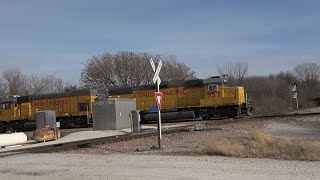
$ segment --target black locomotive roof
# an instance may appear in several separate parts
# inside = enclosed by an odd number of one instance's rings
[[[133,91],[133,87],[113,87],[115,88],[110,88],[109,91],[109,95],[118,95],[127,94],[131,94]]]
[[[2,103],[6,103],[17,102],[17,99],[20,97],[6,97],[8,98],[4,98],[0,99],[1,104]]]
[[[160,84],[160,88],[164,88],[181,87],[191,88],[194,87],[201,87],[207,84],[219,84],[223,83],[223,78],[219,77],[221,76],[215,76],[217,77],[213,77],[206,79],[201,79],[181,80],[177,80],[169,82],[163,82]],[[148,84],[146,85],[137,86],[129,87],[115,87],[109,88],[109,95],[115,95],[130,94],[134,91],[137,90],[152,90],[156,88],[156,84]]]
[[[49,94],[43,95],[34,95],[18,97],[17,100],[18,103],[22,103],[29,102],[32,100],[37,100],[46,99],[55,98],[66,97],[73,96],[90,95],[97,95],[97,91],[95,90],[77,90],[75,91],[74,91],[62,93]]]
[[[109,95],[114,95],[131,94],[133,91],[138,90],[151,90],[156,89],[156,84],[148,84],[146,85],[137,86],[127,87],[115,87],[109,88]],[[177,80],[169,82],[163,82],[160,84],[160,88],[164,88],[181,87],[198,87],[203,85],[203,80],[201,79],[195,79],[191,80]]]
[[[31,96],[22,96],[18,98],[17,99],[17,103],[24,103],[32,101],[31,100]]]
[[[54,98],[66,97],[73,96],[90,95],[96,95],[97,93],[97,91],[95,90],[77,90],[75,91],[68,92],[62,93],[57,93],[53,94],[41,95],[31,96],[32,101],[33,100]]]

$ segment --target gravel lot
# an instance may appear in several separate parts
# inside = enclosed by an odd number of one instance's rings
[[[162,140],[162,151],[150,151],[153,147],[157,145],[157,136],[141,138],[128,141],[117,142],[108,144],[104,144],[92,145],[88,147],[69,150],[60,153],[75,154],[91,154],[100,155],[116,153],[143,154],[150,154],[159,153],[163,155],[201,155],[201,149],[204,144],[210,140],[222,137],[248,137],[251,131],[256,128],[263,129],[274,136],[298,139],[305,141],[320,143],[320,116],[302,116],[298,117],[251,119],[223,120],[215,121],[207,124],[207,130],[203,131],[187,131],[169,134],[164,134]]]
[[[250,132],[256,128],[263,129],[274,136],[298,139],[305,141],[320,143],[320,116],[301,116],[297,117],[250,119],[244,119],[216,121],[207,124],[208,129],[204,131],[187,131],[163,135],[162,144],[163,148],[159,151],[152,148],[158,143],[156,136],[106,144],[91,145],[85,148],[73,149],[57,153],[43,154],[30,154],[1,158],[0,165],[0,179],[70,179],[232,179],[271,179],[320,179],[320,162],[285,161],[283,160],[226,158],[228,157],[208,156],[202,155],[201,150],[203,144],[210,140],[221,137],[248,137]]]

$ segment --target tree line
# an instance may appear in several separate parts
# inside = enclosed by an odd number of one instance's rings
[[[157,55],[146,53],[140,53],[128,51],[121,51],[113,54],[108,52],[100,55],[94,56],[85,62],[81,73],[80,84],[76,85],[56,76],[52,74],[33,74],[29,75],[24,73],[18,68],[12,68],[4,70],[0,76],[0,99],[12,95],[18,95],[22,96],[29,95],[36,95],[56,93],[66,92],[71,90],[82,89],[94,89],[98,90],[100,94],[107,94],[110,87],[134,86],[150,84],[154,75],[153,71],[150,64],[150,59],[153,59],[156,64],[161,60],[163,65],[159,76],[162,81],[166,81],[192,79],[196,78],[195,72],[190,69],[187,65],[181,62],[173,55],[165,56]]]
[[[150,65],[150,59],[153,59],[156,64],[161,60],[163,64],[160,74],[161,81],[185,80],[197,78],[196,74],[192,69],[172,55],[167,56],[163,56],[155,54],[126,51],[122,51],[115,53],[106,53],[95,56],[93,56],[84,63],[81,73],[80,81],[80,85],[75,85],[51,74],[34,74],[28,75],[22,72],[20,69],[14,68],[4,70],[0,75],[0,98],[6,97],[10,95],[23,95],[59,93],[77,89],[96,89],[102,94],[107,94],[109,88],[113,87],[134,86],[143,85],[152,83],[152,78],[154,73]],[[285,110],[291,107],[290,86],[294,83],[298,83],[298,96],[300,103],[300,107],[308,107],[313,105],[312,97],[320,97],[320,64],[308,63],[298,65],[290,71],[261,76],[253,75],[249,75],[248,63],[244,62],[231,62],[217,67],[217,72],[221,75],[228,77],[229,86],[244,86],[257,112],[273,112]]]
[[[316,105],[313,99],[320,96],[320,65],[315,63],[306,63],[298,65],[291,70],[286,72],[279,72],[279,73],[262,76],[253,75],[249,76],[248,73],[248,63],[242,62],[236,62],[232,63],[228,63],[222,66],[217,66],[217,71],[222,75],[228,74],[228,81],[230,86],[235,86],[239,85],[244,87],[250,98],[257,113],[270,112],[280,112],[288,109],[293,108],[292,103],[293,100],[290,93],[290,87],[295,83],[297,84],[298,98],[300,107],[308,107]]]
[[[13,95],[18,95],[22,96],[29,95],[38,95],[54,93],[58,93],[65,92],[73,88],[73,90],[77,86],[52,74],[33,74],[29,75],[25,73],[23,73],[20,69],[16,68],[11,68],[3,71],[0,77],[0,98],[4,98]]]

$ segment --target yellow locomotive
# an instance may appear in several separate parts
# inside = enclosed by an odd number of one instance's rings
[[[213,77],[208,79],[199,79],[183,81],[165,82],[160,85],[160,90],[164,95],[162,102],[162,116],[174,113],[181,115],[182,118],[184,114],[192,115],[192,117],[201,117],[204,119],[210,119],[214,117],[234,117],[240,115],[246,115],[249,109],[244,90],[242,86],[230,87],[226,87],[226,79],[219,77]],[[32,122],[36,120],[37,111],[48,110],[52,110],[56,112],[56,117],[62,128],[77,126],[86,127],[92,124],[92,104],[97,98],[97,91],[93,90],[80,90],[64,93],[33,96],[13,96],[0,100],[0,132],[6,131],[7,127],[11,127],[16,130],[23,129],[25,122]],[[142,123],[155,117],[154,109],[156,105],[155,98],[155,84],[141,86],[113,88],[109,89],[109,95],[115,98],[125,98],[136,99],[136,107],[140,111]]]
[[[97,91],[93,90],[79,90],[77,91],[68,92],[64,93],[43,95],[33,96],[13,96],[0,100],[0,132],[6,131],[7,127],[11,127],[17,130],[22,129],[25,122],[31,122],[36,120],[36,115],[37,111],[48,110],[54,110],[56,113],[56,117],[62,127],[82,126],[85,127],[92,124],[92,118],[91,114],[92,110],[92,104],[97,97]]]
[[[234,117],[240,115],[246,115],[249,109],[243,87],[239,86],[233,87],[226,87],[227,82],[225,78],[219,77],[213,77],[208,79],[199,79],[183,81],[177,81],[160,84],[160,90],[163,94],[162,107],[161,111],[165,113],[178,112],[178,114],[182,114],[185,112],[192,112],[196,118],[201,117],[204,119],[210,119],[214,117]],[[131,87],[113,88],[109,90],[109,94],[113,97],[136,99],[137,104],[136,105],[137,109],[141,111],[142,121],[147,121],[149,116],[152,111],[152,107],[156,106],[155,99],[155,85],[143,85],[145,86]]]

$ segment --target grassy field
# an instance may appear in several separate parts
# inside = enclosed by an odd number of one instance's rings
[[[261,129],[256,129],[251,132],[250,138],[220,138],[217,140],[208,141],[202,149],[202,153],[210,155],[220,155],[233,157],[264,158],[281,159],[290,160],[313,161],[320,161],[320,145],[314,143],[291,139],[285,138],[275,138]]]

